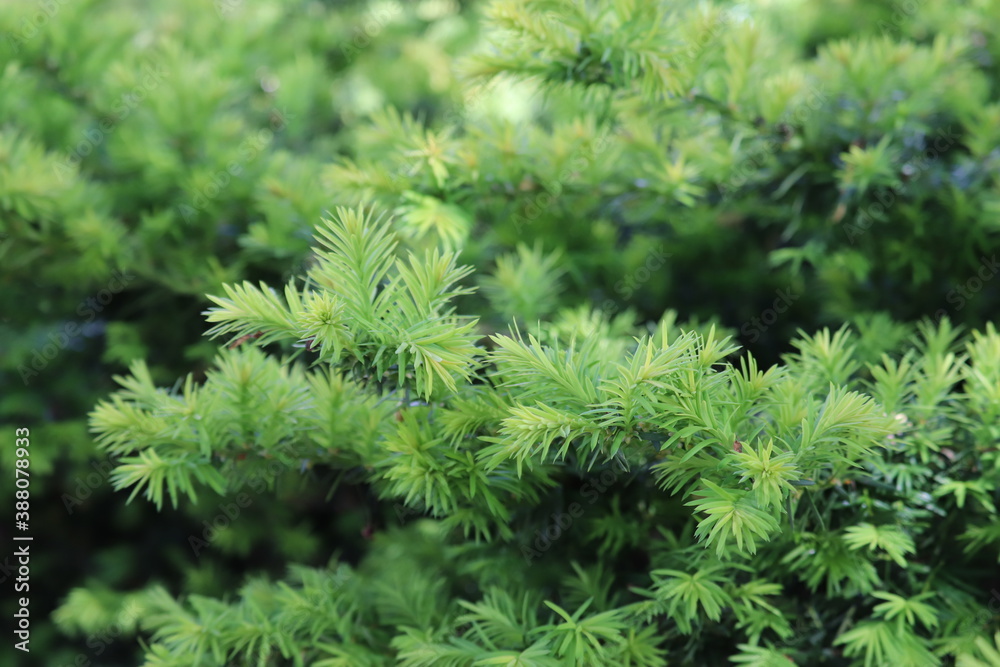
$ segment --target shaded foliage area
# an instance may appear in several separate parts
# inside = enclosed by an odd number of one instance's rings
[[[539,0],[379,2],[84,2],[0,10],[0,384],[0,422],[32,428],[32,509],[39,538],[88,553],[69,568],[56,548],[33,561],[50,583],[36,598],[61,628],[37,624],[40,665],[83,657],[99,664],[200,664],[751,664],[993,664],[997,624],[987,600],[997,569],[997,348],[1000,107],[997,100],[999,2],[694,2]],[[122,632],[98,655],[89,641],[112,626]]]

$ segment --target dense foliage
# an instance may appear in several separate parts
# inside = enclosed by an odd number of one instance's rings
[[[352,153],[324,173],[334,192],[352,203],[376,202],[400,211],[399,232],[413,236],[435,229],[441,241],[462,244],[477,265],[521,240],[567,250],[568,305],[589,300],[609,311],[631,306],[655,320],[667,305],[738,327],[745,343],[758,344],[772,362],[798,326],[836,325],[860,313],[881,311],[904,320],[943,316],[976,325],[1000,309],[996,284],[999,204],[1000,126],[996,69],[1000,5],[989,1],[959,8],[944,2],[905,3],[874,9],[880,3],[751,3],[735,6],[661,2],[507,2],[489,3],[490,48],[459,65],[472,80],[471,99],[511,79],[544,104],[528,119],[522,113],[449,115],[425,125],[390,111],[375,115],[370,131],[355,132]],[[752,321],[777,299],[791,311],[773,330]],[[519,274],[525,291],[534,286],[532,273]],[[849,14],[852,22],[838,27],[838,11]],[[870,21],[853,16],[863,6]],[[827,12],[822,5],[851,7]]]
[[[107,481],[114,462],[96,451],[85,418],[97,399],[115,388],[111,376],[141,357],[160,382],[211,364],[215,346],[202,337],[204,294],[235,280],[282,280],[296,273],[308,256],[312,227],[331,202],[321,180],[321,166],[344,148],[346,127],[385,103],[410,111],[452,107],[462,99],[447,56],[475,42],[476,24],[457,3],[261,2],[178,0],[0,2],[0,420],[6,433],[28,425],[37,445],[32,451],[32,532],[47,547],[38,549],[31,565],[48,583],[33,593],[36,649],[40,665],[70,664],[80,655],[98,665],[130,664],[132,648],[121,641],[69,641],[44,619],[73,585],[138,587],[155,577],[235,586],[248,562],[282,564],[290,554],[259,551],[208,572],[192,571],[186,544],[173,549],[162,536],[187,529],[188,517],[157,515],[155,508],[119,503]],[[14,448],[0,449],[5,471],[12,468]],[[13,498],[13,479],[3,477],[4,498]],[[8,559],[0,579],[10,586]],[[65,553],[82,554],[68,563]]]
[[[209,490],[229,498],[203,534],[188,537],[195,554],[234,529],[241,510],[269,486],[324,483],[367,486],[382,530],[358,564],[337,560],[323,570],[293,566],[290,582],[251,581],[233,603],[193,596],[186,607],[158,588],[140,600],[142,627],[153,634],[146,665],[218,664],[235,658],[270,665],[279,655],[297,665],[663,664],[667,662],[777,664],[784,654],[817,665],[833,651],[869,664],[935,665],[943,655],[969,660],[983,655],[987,627],[975,589],[997,570],[999,535],[995,497],[1000,481],[1000,335],[992,325],[962,341],[947,319],[912,330],[881,317],[860,336],[845,328],[798,338],[783,364],[764,370],[715,331],[677,326],[673,312],[648,328],[586,308],[562,311],[532,331],[482,336],[476,320],[456,314],[451,304],[468,269],[437,249],[401,257],[386,228],[357,211],[342,210],[318,229],[322,247],[310,273],[279,291],[264,285],[229,285],[207,317],[230,342],[201,386],[190,377],[170,390],[155,387],[143,362],[136,362],[116,393],[91,413],[101,449],[122,457],[111,481],[162,506]],[[86,596],[61,610],[67,625],[88,609]],[[276,355],[283,342],[310,366]]]
[[[660,664],[999,665],[1000,337],[995,329],[1000,211],[1000,2],[713,2],[522,0],[325,3],[89,1],[0,10],[0,276],[7,288],[0,296],[0,420],[12,427],[31,422],[37,440],[33,508],[57,545],[85,541],[93,555],[70,579],[55,624],[88,644],[38,664],[128,661],[132,642],[106,633],[139,634],[146,665],[463,665]]]

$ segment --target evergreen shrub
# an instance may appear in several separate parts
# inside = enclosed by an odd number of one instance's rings
[[[43,620],[73,586],[133,588],[154,578],[222,586],[235,585],[245,568],[285,562],[286,556],[257,550],[209,570],[191,570],[187,544],[174,545],[164,535],[187,530],[187,517],[157,515],[153,506],[119,504],[108,481],[116,462],[97,450],[87,429],[87,413],[134,358],[146,359],[151,373],[161,383],[192,370],[199,374],[210,365],[215,346],[202,337],[204,296],[229,281],[286,279],[308,258],[312,226],[330,203],[319,174],[323,163],[342,150],[346,134],[359,117],[387,103],[411,111],[454,106],[460,95],[446,57],[475,42],[475,25],[463,4],[432,2],[243,2],[239,0],[13,0],[0,3],[0,419],[5,434],[31,427],[32,534],[39,546],[31,563],[39,584],[32,589],[33,659],[47,667],[86,659],[98,665],[130,664],[132,646],[104,635],[71,640]],[[4,552],[0,582],[12,587],[18,561]],[[6,471],[13,468],[16,448],[4,447],[0,456]],[[13,475],[0,485],[5,498],[14,498]]]
[[[66,633],[92,637],[112,624],[140,641],[144,665],[784,665],[1000,665],[1000,493],[1000,334],[996,331],[1000,144],[1000,2],[714,2],[494,0],[460,12],[449,2],[419,1],[367,45],[363,28],[389,5],[307,3],[298,13],[226,0],[213,20],[188,25],[198,3],[163,4],[106,19],[116,31],[72,30],[98,2],[65,8],[4,62],[0,122],[0,195],[10,282],[30,275],[45,312],[71,313],[79,297],[64,293],[68,280],[100,291],[119,267],[128,299],[115,300],[105,362],[61,377],[106,379],[113,364],[130,368],[89,415],[98,453],[115,462],[107,480],[160,511],[174,580],[102,575],[70,592],[53,617]],[[144,75],[150,96],[62,182],[55,146],[69,146],[115,113]],[[216,198],[204,189],[258,131],[285,117],[276,149]],[[61,319],[22,313],[9,294],[3,306],[36,332],[11,334],[12,349],[28,350]],[[5,396],[5,415],[41,415],[42,407]],[[221,348],[194,339],[201,310]],[[93,396],[64,388],[77,404]],[[189,337],[167,334],[177,321]]]
[[[452,305],[470,271],[450,252],[400,253],[389,224],[361,210],[341,209],[316,229],[320,247],[311,270],[281,288],[245,283],[226,286],[207,313],[211,334],[228,342],[203,384],[189,376],[169,389],[155,386],[142,360],[116,381],[123,387],[91,412],[91,425],[101,449],[120,457],[112,483],[161,507],[222,495],[227,520],[187,539],[195,554],[239,529],[239,509],[270,490],[322,484],[330,494],[367,497],[367,546],[337,535],[357,556],[335,553],[323,568],[292,564],[285,579],[251,578],[231,600],[192,595],[179,601],[160,586],[120,600],[140,607],[138,627],[150,636],[145,665],[547,665],[782,664],[991,664],[997,618],[982,593],[996,577],[1000,536],[995,499],[1000,477],[1000,335],[992,324],[965,337],[948,320],[861,334],[847,327],[796,337],[792,354],[766,370],[714,327],[679,325],[673,310],[648,327],[589,308],[567,309],[523,332],[490,333]],[[74,628],[96,602],[85,590],[59,610],[61,622]]]

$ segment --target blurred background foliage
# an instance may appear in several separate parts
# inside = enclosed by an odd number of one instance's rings
[[[0,13],[0,422],[32,428],[33,522],[37,541],[38,619],[72,587],[134,589],[156,578],[178,591],[217,595],[231,589],[246,571],[283,571],[285,562],[324,564],[334,549],[362,550],[364,497],[325,502],[324,490],[285,484],[277,502],[254,505],[249,519],[193,564],[185,536],[215,509],[184,504],[180,513],[157,514],[147,503],[125,505],[113,496],[86,427],[85,414],[133,359],[146,359],[157,382],[206,369],[217,347],[203,338],[206,294],[243,279],[279,284],[308,265],[311,229],[325,209],[362,202],[393,213],[399,238],[415,249],[444,243],[463,248],[463,260],[491,274],[459,310],[496,313],[482,323],[484,334],[517,317],[529,323],[581,302],[655,321],[667,309],[725,325],[764,362],[775,362],[795,332],[853,320],[894,333],[875,311],[903,321],[945,314],[954,322],[977,327],[1000,312],[1000,291],[990,272],[1000,230],[1000,106],[998,99],[1000,1],[858,0],[650,3],[646,20],[620,25],[613,18],[628,0],[609,2],[301,2],[81,0],[72,2],[3,3]],[[40,664],[69,664],[82,649],[98,664],[129,664],[131,647],[113,642],[100,659],[40,621],[34,638],[50,652]],[[771,324],[753,322],[783,297],[790,309]],[[526,21],[525,3],[550,18]]]
[[[300,271],[309,251],[313,226],[333,200],[319,179],[323,165],[345,150],[347,129],[386,104],[417,114],[461,104],[461,92],[450,59],[477,42],[477,23],[465,3],[435,0],[407,3],[80,0],[72,2],[0,3],[0,419],[6,431],[26,424],[32,430],[32,529],[36,542],[32,595],[34,664],[68,665],[81,654],[94,665],[135,664],[132,643],[110,641],[61,635],[45,618],[75,584],[129,590],[154,579],[172,581],[172,587],[219,594],[241,580],[246,568],[283,568],[289,558],[307,563],[321,552],[318,525],[328,525],[336,510],[323,504],[323,495],[248,509],[257,515],[221,549],[194,562],[186,538],[214,508],[185,507],[182,514],[159,514],[147,503],[124,504],[109,489],[110,460],[97,454],[86,426],[86,413],[133,359],[143,358],[161,382],[208,365],[217,346],[203,339],[205,293],[219,290],[223,282],[244,279],[280,281]],[[91,607],[95,616],[76,620],[86,628],[104,628],[98,606]],[[3,463],[10,470],[14,450],[3,448]],[[4,477],[3,490],[13,495],[13,483]]]

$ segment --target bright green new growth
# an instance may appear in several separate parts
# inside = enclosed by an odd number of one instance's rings
[[[292,282],[284,288],[284,301],[266,285],[225,286],[227,298],[209,297],[219,306],[207,312],[209,322],[219,323],[209,331],[209,335],[260,336],[260,345],[280,340],[293,341],[319,351],[320,359],[337,365],[345,355],[363,366],[373,366],[375,377],[381,378],[389,367],[405,370],[395,374],[401,387],[411,359],[416,387],[421,396],[429,397],[436,381],[455,391],[455,377],[468,378],[474,349],[476,319],[455,317],[453,308],[445,308],[451,299],[472,290],[452,287],[472,271],[455,265],[456,255],[432,250],[419,258],[411,252],[407,262],[394,256],[395,245],[384,227],[374,226],[362,212],[339,210],[339,224],[318,229],[322,249],[318,254],[318,262],[306,277],[306,289],[300,292]]]
[[[677,327],[672,313],[644,328],[595,312],[561,311],[528,333],[490,334],[455,309],[470,269],[457,267],[455,255],[428,250],[423,260],[399,258],[388,224],[358,210],[342,210],[318,228],[318,260],[303,281],[291,281],[281,296],[266,285],[229,286],[207,315],[214,335],[233,340],[201,385],[189,377],[173,390],[157,389],[140,361],[120,383],[124,388],[94,410],[91,423],[102,449],[124,457],[114,474],[114,483],[161,505],[163,495],[194,500],[197,486],[232,495],[271,460],[280,461],[285,484],[319,467],[340,472],[340,483],[371,486],[386,516],[421,515],[429,518],[383,531],[360,563],[324,570],[293,568],[290,582],[252,581],[233,604],[193,596],[187,608],[157,588],[145,598],[143,629],[154,634],[145,665],[274,664],[279,655],[297,665],[663,665],[694,638],[728,627],[734,662],[772,665],[774,656],[809,650],[809,635],[836,631],[837,605],[816,606],[810,593],[823,588],[830,599],[850,602],[860,624],[831,638],[866,664],[941,664],[935,655],[983,655],[983,634],[966,622],[978,603],[950,574],[956,565],[1000,544],[991,492],[1000,482],[1000,460],[995,449],[995,404],[988,393],[1000,383],[1000,336],[991,325],[961,346],[949,323],[925,324],[902,352],[844,329],[801,337],[784,364],[763,371],[715,329]],[[930,538],[934,516],[949,517],[962,549]],[[649,554],[649,564],[637,569],[626,564],[637,549]],[[295,357],[276,357],[280,343],[295,349]]]
[[[65,2],[57,13],[0,12],[0,209],[0,249],[9,285],[32,284],[31,304],[14,288],[0,306],[6,375],[33,390],[4,392],[0,408],[9,423],[39,422],[32,483],[65,489],[93,452],[81,417],[109,375],[135,359],[122,388],[90,415],[101,450],[118,460],[113,485],[166,508],[154,524],[142,503],[121,504],[100,525],[132,529],[87,559],[94,579],[70,593],[54,620],[82,641],[61,651],[67,663],[111,626],[143,634],[146,665],[722,665],[1000,665],[995,595],[1000,549],[1000,337],[989,323],[1000,310],[997,288],[1000,2],[704,2],[536,0],[301,3]],[[58,340],[82,299],[107,288],[114,268],[131,277],[87,333],[41,370],[29,361]],[[204,293],[216,294],[211,325],[228,348],[206,369],[215,351],[196,316]],[[677,322],[668,308],[736,328],[757,359],[734,348],[727,330]],[[312,225],[331,201],[355,206],[319,226],[316,262],[303,265]],[[117,110],[150,66],[153,85],[125,117]],[[88,543],[93,531],[74,514],[71,526]],[[146,560],[137,539],[155,542],[158,559]],[[167,588],[138,589],[151,571]],[[129,650],[124,636],[98,662]],[[245,570],[257,573],[240,589],[231,580]]]

